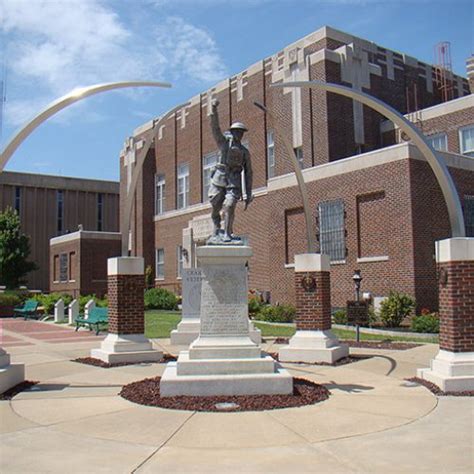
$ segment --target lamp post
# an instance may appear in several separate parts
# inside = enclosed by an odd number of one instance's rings
[[[354,270],[354,274],[352,278],[354,282],[355,286],[356,301],[356,305],[358,306],[360,302],[360,289],[362,278],[360,274],[362,272],[359,270]],[[360,327],[359,322],[357,319],[356,328],[356,341],[360,343]]]

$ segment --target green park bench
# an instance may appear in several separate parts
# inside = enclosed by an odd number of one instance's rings
[[[29,299],[22,305],[24,306],[19,306],[14,308],[14,313],[13,317],[15,318],[18,316],[24,317],[25,321],[29,318],[39,318],[38,309],[38,301],[33,299]]]
[[[108,308],[96,308],[89,309],[89,314],[87,319],[82,315],[76,318],[76,327],[75,331],[78,331],[79,327],[84,326],[88,326],[91,331],[95,325],[96,331],[96,335],[98,335],[100,330],[100,325],[108,324]]]

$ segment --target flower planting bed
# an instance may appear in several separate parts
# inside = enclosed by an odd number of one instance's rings
[[[340,342],[346,344],[350,347],[359,348],[380,349],[397,350],[406,350],[421,346],[421,344],[404,342],[380,341],[363,341],[359,342],[352,340],[340,340]],[[289,338],[279,337],[275,339],[275,344],[289,344]]]
[[[407,381],[416,383],[425,387],[429,390],[435,395],[440,396],[465,396],[474,397],[474,391],[452,392],[444,392],[435,384],[426,380],[416,377],[406,378]]]
[[[326,400],[330,394],[329,390],[323,386],[304,379],[298,378],[293,378],[293,394],[285,395],[247,395],[225,396],[186,396],[160,397],[160,377],[143,379],[124,386],[119,394],[124,398],[132,402],[143,405],[180,410],[211,412],[234,412],[270,410],[311,405]]]
[[[39,383],[38,381],[23,381],[1,394],[0,395],[0,400],[10,400],[15,396],[20,393],[26,390]]]
[[[166,363],[178,360],[173,355],[169,354],[164,354],[163,359],[159,362],[153,361],[133,362],[111,363],[107,363],[101,360],[96,358],[90,357],[78,358],[71,361],[87,365],[90,365],[103,368],[109,368],[120,367],[124,366],[145,364],[158,363]]]

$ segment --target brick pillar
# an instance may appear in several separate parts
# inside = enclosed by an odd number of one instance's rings
[[[436,256],[438,267],[439,301],[440,317],[440,350],[435,359],[431,360],[431,369],[418,369],[418,376],[435,383],[444,391],[455,391],[474,390],[474,238],[453,238],[437,242],[436,249]]]
[[[109,363],[155,361],[162,359],[162,353],[153,349],[152,344],[144,335],[144,289],[145,285],[144,268],[144,259],[140,257],[119,257],[108,259],[108,296],[109,334],[102,343],[100,349],[91,350],[91,356]]]
[[[295,362],[305,362],[309,363],[322,362],[333,363],[339,359],[348,355],[348,347],[340,343],[331,331],[330,265],[329,256],[318,254],[302,254],[295,256],[296,323],[297,331],[290,341],[288,347],[282,347],[279,352],[280,361]]]
[[[331,329],[331,310],[330,287],[330,271],[296,271],[295,267],[294,279],[295,283],[296,307],[296,324],[297,330],[327,330]]]

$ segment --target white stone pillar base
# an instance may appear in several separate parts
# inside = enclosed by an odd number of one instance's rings
[[[297,331],[294,336],[290,339],[288,347],[282,347],[279,352],[279,361],[284,362],[324,363],[332,364],[338,360],[349,355],[349,349],[347,345],[339,343],[338,339],[330,330],[322,331],[312,331],[306,330],[304,331]]]
[[[25,381],[25,369],[24,364],[10,364],[10,355],[5,352],[1,347],[0,349],[0,394],[1,394],[18,384]]]
[[[110,334],[102,341],[100,349],[91,349],[91,357],[99,359],[107,363],[133,363],[157,361],[162,360],[163,356],[162,352],[154,349],[151,342],[142,334],[121,335],[115,334]]]
[[[474,352],[461,352],[457,353],[444,350],[440,350],[437,355],[430,363],[430,368],[417,369],[417,377],[426,380],[435,384],[442,390],[446,392],[455,392],[470,391],[474,390]]]
[[[170,337],[170,341],[171,345],[184,345],[189,346],[193,341],[199,337],[200,325],[200,318],[187,318],[186,319],[182,319],[175,330],[171,331]]]

